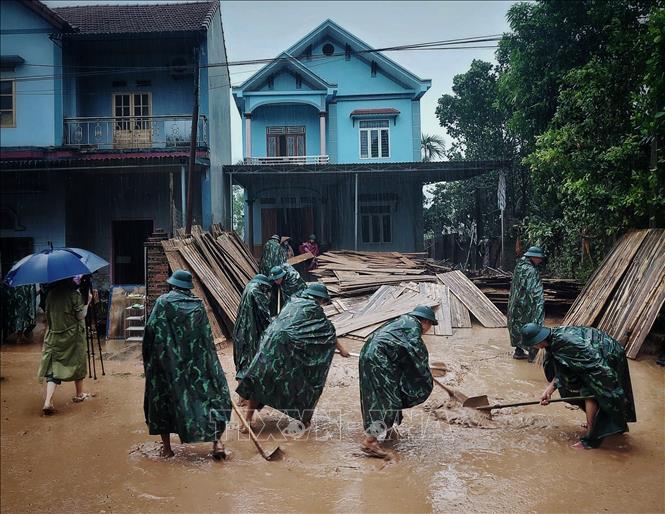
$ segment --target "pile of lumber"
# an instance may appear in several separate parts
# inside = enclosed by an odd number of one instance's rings
[[[589,280],[579,296],[568,312],[562,324],[597,327],[625,345],[627,357],[636,358],[649,332],[665,301],[665,229],[646,229],[628,232],[616,244]]]
[[[344,297],[366,295],[375,291],[383,285],[396,285],[402,282],[421,282],[436,281],[435,275],[431,274],[426,262],[424,253],[373,252],[343,251],[325,252],[317,258],[318,266],[312,273],[318,280],[326,285],[331,295]]]
[[[569,308],[577,297],[582,287],[579,281],[568,279],[564,279],[542,278],[546,308],[553,307]],[[501,274],[481,275],[471,279],[478,288],[496,305],[502,308],[507,308],[508,301],[512,277],[510,273],[502,272]]]
[[[326,312],[336,329],[337,335],[365,339],[384,323],[411,311],[416,305],[427,305],[433,308],[438,322],[433,331],[433,335],[453,335],[453,328],[471,328],[471,314],[485,326],[494,328],[507,326],[505,317],[462,272],[456,271],[434,276],[432,282],[403,282],[396,284],[381,284],[371,297],[359,298],[334,298],[331,305],[326,307]]]
[[[181,234],[174,238],[162,242],[171,270],[184,269],[192,273],[195,295],[203,300],[215,340],[221,339],[226,335],[231,334],[242,294],[246,285],[258,272],[257,262],[241,239],[233,232],[225,232],[217,225],[213,225],[210,232],[203,231],[200,226],[193,226],[191,236],[187,237]]]

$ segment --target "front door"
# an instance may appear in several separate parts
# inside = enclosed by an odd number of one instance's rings
[[[112,260],[113,282],[117,285],[133,285],[145,283],[144,253],[144,244],[153,231],[153,220],[113,220],[112,225]]]
[[[151,93],[115,93],[113,96],[113,110],[114,114],[113,135],[114,148],[143,148],[150,147],[152,142],[151,137]]]
[[[285,127],[267,127],[267,157],[294,157],[306,155],[305,134],[305,126],[289,126]]]

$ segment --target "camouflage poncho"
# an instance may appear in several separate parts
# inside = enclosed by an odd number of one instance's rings
[[[364,346],[360,354],[359,367],[361,406],[364,429],[368,434],[376,436],[402,421],[402,409],[412,407],[425,401],[432,392],[433,381],[429,366],[428,351],[422,339],[421,326],[417,319],[410,315],[403,315],[396,319],[385,324],[374,333]]]
[[[279,240],[271,238],[265,243],[259,266],[259,273],[269,276],[272,267],[282,265],[285,261],[284,255]]]
[[[553,328],[546,354],[545,371],[548,380],[555,378],[560,397],[593,395],[599,404],[599,411],[591,429],[581,440],[586,447],[598,447],[604,437],[628,431],[627,422],[636,422],[635,408],[628,365],[623,347],[615,340],[600,330],[593,328],[568,326]],[[578,406],[584,408],[584,402],[579,402]]]
[[[258,350],[260,338],[270,322],[270,287],[252,279],[246,286],[240,301],[233,333],[233,339],[234,361],[236,369],[236,379],[241,380],[244,376],[246,370]]]
[[[1,291],[2,323],[3,335],[8,336],[16,333],[23,334],[27,334],[35,328],[36,324],[36,290],[34,285],[28,285],[16,287],[10,287],[4,284],[0,285]]]
[[[145,386],[144,409],[146,422],[152,435],[178,433],[183,443],[202,442],[212,442],[218,439],[230,418],[231,405],[226,379],[215,349],[211,330],[202,301],[187,291],[177,289],[158,297],[146,326],[146,333],[143,343],[143,359],[146,379]]]
[[[286,272],[283,282],[279,285],[282,296],[281,303],[282,301],[282,308],[287,303],[292,296],[303,291],[307,286],[306,282],[302,279],[300,274],[294,267],[287,263],[283,263],[282,267]]]
[[[260,407],[267,405],[305,423],[310,421],[315,407],[324,387],[334,353],[336,342],[335,329],[324,313],[320,305],[314,300],[307,297],[293,297],[263,334],[259,350],[238,387],[237,392],[241,397],[258,401]]]
[[[524,324],[531,323],[542,325],[544,318],[544,296],[542,283],[538,269],[531,261],[529,257],[522,257],[516,266],[512,280],[508,304],[508,312],[507,321],[511,344],[514,347],[521,346],[521,329]]]

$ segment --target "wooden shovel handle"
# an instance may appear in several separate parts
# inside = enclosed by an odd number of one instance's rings
[[[516,403],[504,404],[498,404],[486,406],[477,407],[478,410],[485,410],[498,409],[512,407],[532,405],[540,404],[540,400],[535,401],[521,402]],[[588,399],[593,399],[593,396],[579,396],[575,397],[569,397],[550,400],[549,403],[587,400]]]
[[[239,418],[244,427],[247,429],[249,434],[252,441],[255,445],[262,456],[267,460],[269,460],[264,450],[260,444],[258,440],[251,427],[240,411],[238,407],[232,399],[231,401],[232,407],[236,414]]]

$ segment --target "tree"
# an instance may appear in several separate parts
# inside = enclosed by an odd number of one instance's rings
[[[427,162],[444,157],[445,153],[445,147],[443,138],[437,135],[422,134],[420,143],[423,162]]]

